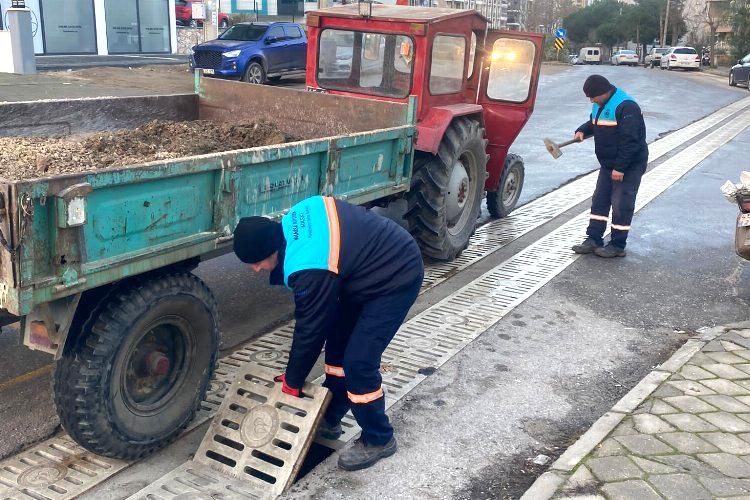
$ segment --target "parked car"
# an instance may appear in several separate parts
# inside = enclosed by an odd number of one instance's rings
[[[574,65],[579,64],[579,60],[577,55],[575,54],[569,54],[569,62]]]
[[[745,57],[737,61],[737,64],[730,69],[729,78],[729,86],[735,86],[739,84],[743,84],[747,86],[750,91],[750,54],[747,54]]]
[[[585,47],[580,50],[579,54],[578,59],[581,64],[601,64],[602,58],[602,50],[598,47]]]
[[[206,42],[193,47],[190,62],[191,68],[202,69],[203,74],[218,77],[240,79],[249,83],[263,84],[280,80],[282,76],[303,72],[306,66],[307,38],[305,32],[298,23],[258,23],[238,23],[220,35],[218,39]]]
[[[629,50],[619,50],[613,54],[610,61],[611,65],[628,65],[637,66],[639,61],[638,60],[638,56],[635,51]]]
[[[192,4],[196,3],[191,0],[175,0],[175,8],[176,20],[178,25],[194,27],[198,27],[203,25],[203,20],[193,19],[192,16]],[[218,23],[220,28],[225,29],[229,27],[229,18],[227,14],[220,12],[218,15]]]
[[[701,58],[696,49],[692,47],[679,46],[670,48],[662,56],[660,62],[660,69],[664,69],[671,70],[675,68],[682,68],[688,71],[693,70],[699,71]]]
[[[660,65],[662,55],[668,51],[670,47],[654,47],[645,55],[643,66],[649,68],[653,68]]]

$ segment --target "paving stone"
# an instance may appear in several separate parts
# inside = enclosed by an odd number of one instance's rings
[[[746,349],[750,348],[750,340],[742,335],[741,335],[736,332],[729,332],[723,336],[722,341],[727,343],[736,345],[740,347],[740,349],[731,349],[732,352],[742,349]],[[725,346],[725,350],[731,350],[726,348],[726,346],[722,343],[723,346]]]
[[[709,432],[718,430],[715,426],[707,422],[698,416],[687,413],[680,414],[664,415],[663,418],[683,432]]]
[[[743,347],[736,344],[732,342],[731,342],[723,340],[720,341],[725,350],[730,352],[743,349]]]
[[[698,454],[697,457],[718,470],[725,475],[736,478],[750,478],[750,464],[737,456],[726,453],[712,453],[708,454]]]
[[[596,479],[585,465],[580,465],[576,470],[571,476],[568,482],[568,487],[591,487],[596,488],[598,483]]]
[[[710,358],[719,363],[730,364],[745,363],[747,359],[738,354],[742,351],[735,351],[731,353],[729,352],[707,352],[706,355]]]
[[[750,360],[750,350],[740,350],[738,351],[734,351],[732,354],[745,358],[746,360]]]
[[[742,395],[750,393],[750,389],[744,386],[746,383],[750,383],[748,380],[738,380],[737,383],[723,379],[708,379],[701,382],[707,388],[716,392],[716,393],[734,396],[737,395]]]
[[[679,470],[680,473],[687,473],[696,476],[722,478],[726,477],[721,472],[692,456],[680,454],[674,455],[663,455],[651,457],[651,460]]]
[[[675,472],[678,470],[673,467],[665,465],[661,463],[640,457],[634,456],[630,457],[636,464],[641,469],[648,474],[663,474]]]
[[[709,395],[705,396],[701,396],[701,399],[721,410],[733,413],[750,412],[750,407],[736,398],[731,396],[723,395]]]
[[[640,415],[634,415],[632,418],[635,428],[640,432],[647,434],[652,434],[670,432],[676,429],[656,415],[645,414]]]
[[[689,381],[669,381],[668,384],[681,391],[683,394],[696,396],[699,395],[715,394],[715,391],[707,387],[696,381]],[[720,379],[709,379],[701,381],[704,383]]]
[[[700,483],[714,495],[723,497],[728,496],[741,495],[750,492],[750,482],[746,480],[733,479],[727,478],[708,478],[698,476],[697,479]]]
[[[629,500],[633,499],[646,500],[661,500],[661,497],[645,482],[641,480],[630,480],[621,482],[607,484],[601,488],[607,497],[613,500]]]
[[[641,478],[643,474],[639,468],[629,459],[623,456],[608,457],[596,458],[588,460],[586,464],[592,472],[600,481],[607,482],[619,481],[629,479],[636,479]]]
[[[709,342],[703,347],[702,351],[708,354],[710,354],[716,352],[724,352],[724,348],[719,341],[714,340]]]
[[[656,490],[669,500],[711,500],[711,494],[695,479],[691,476],[686,474],[671,474],[669,475],[653,475],[649,477],[649,480]]]
[[[684,393],[676,388],[668,384],[663,384],[652,393],[653,396],[663,398],[677,396],[682,396]]]
[[[717,432],[711,433],[700,433],[699,436],[719,448],[721,451],[737,455],[745,455],[750,454],[750,444],[733,434]]]
[[[680,396],[668,397],[664,399],[667,403],[685,412],[692,413],[699,413],[710,412],[718,410],[704,401],[694,396],[686,396],[682,395]]]
[[[638,431],[635,429],[633,421],[629,418],[627,418],[620,423],[612,432],[612,436],[629,435],[634,434],[638,434]]]
[[[674,450],[653,436],[645,434],[640,434],[636,435],[620,436],[614,438],[631,452],[638,455],[657,455],[661,454],[674,453]]]
[[[750,381],[746,380],[738,380],[736,383],[746,389],[750,389]]]
[[[686,380],[699,380],[712,378],[716,378],[715,374],[704,369],[698,366],[691,364],[687,364],[680,370],[679,374],[683,376]]]
[[[701,352],[697,352],[690,360],[690,364],[701,366],[705,364],[712,364],[716,362],[715,360],[709,357],[705,354]]]
[[[609,438],[596,447],[594,454],[595,457],[601,457],[621,455],[626,455],[627,452],[618,442],[611,438]]]
[[[733,414],[725,412],[716,412],[714,413],[705,413],[700,416],[702,418],[725,432],[739,433],[740,432],[750,432],[750,423]]]
[[[654,399],[650,401],[652,402],[650,410],[651,413],[657,415],[674,414],[679,412],[677,409],[669,405],[661,399]]]
[[[717,452],[720,450],[711,444],[705,441],[695,434],[684,432],[677,432],[675,433],[658,434],[659,439],[668,444],[680,452],[685,454],[708,453]]]
[[[717,363],[713,364],[705,365],[702,368],[722,378],[730,380],[746,379],[750,377],[747,373],[728,364]]]

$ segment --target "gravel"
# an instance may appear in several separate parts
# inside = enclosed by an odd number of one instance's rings
[[[0,177],[9,180],[29,179],[67,173],[75,173],[107,168],[139,164],[154,161],[278,144],[294,140],[280,131],[275,125],[265,122],[241,123],[236,124],[218,123],[202,120],[179,122],[155,120],[135,129],[56,137],[0,137]]]

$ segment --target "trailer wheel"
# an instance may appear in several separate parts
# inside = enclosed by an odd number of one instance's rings
[[[491,216],[497,218],[505,217],[513,211],[519,199],[523,186],[525,174],[524,164],[522,159],[519,155],[513,154],[508,154],[505,159],[502,176],[496,192],[487,192],[487,204],[488,210]]]
[[[115,289],[98,305],[84,325],[76,343],[57,364],[54,380],[55,403],[63,426],[73,439],[90,451],[109,457],[130,460],[150,454],[175,440],[192,419],[205,395],[216,363],[219,341],[218,308],[212,293],[200,279],[189,273],[173,273],[137,282],[132,287]]]
[[[266,72],[261,63],[257,61],[252,61],[248,66],[243,77],[243,80],[248,83],[255,84],[266,84],[267,82]]]
[[[476,119],[458,118],[447,129],[438,150],[438,155],[421,154],[416,157],[410,190],[407,194],[408,209],[406,215],[410,230],[426,256],[439,260],[452,260],[467,246],[474,231],[481,206],[486,176],[487,155],[485,151],[487,142],[484,136],[484,130]]]

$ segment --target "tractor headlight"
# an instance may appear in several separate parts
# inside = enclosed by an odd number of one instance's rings
[[[233,51],[224,52],[223,55],[224,57],[231,58],[237,57],[241,54],[241,50],[231,50]]]

